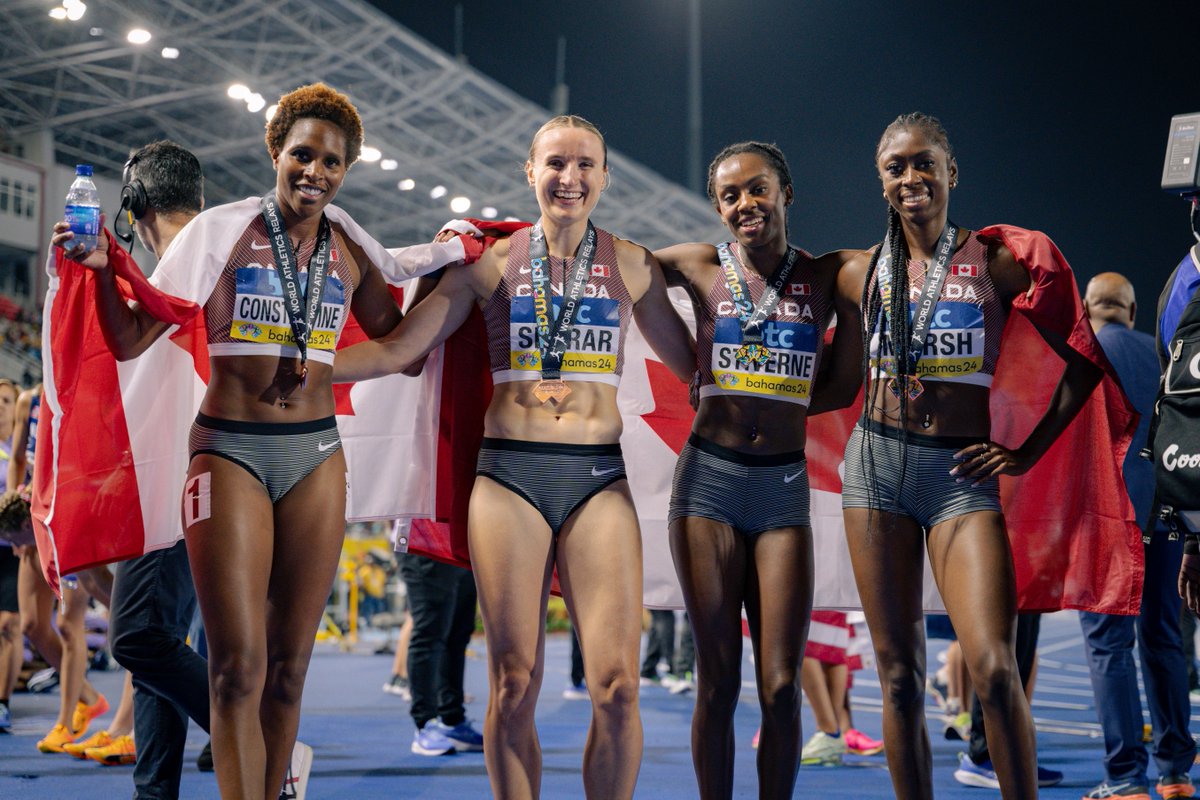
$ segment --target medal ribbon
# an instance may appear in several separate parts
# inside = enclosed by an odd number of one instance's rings
[[[799,250],[790,246],[786,255],[772,273],[757,304],[752,305],[750,294],[741,264],[731,251],[729,243],[720,243],[717,248],[725,279],[730,290],[742,324],[742,342],[749,344],[762,344],[762,328],[768,317],[775,311],[799,255]]]
[[[561,367],[575,323],[575,319],[589,279],[596,248],[596,234],[594,226],[589,221],[586,235],[577,249],[572,273],[568,282],[564,273],[564,291],[561,311],[557,319],[553,319],[553,291],[550,283],[548,250],[540,221],[533,226],[530,234],[529,253],[538,347],[541,359],[541,373],[544,380],[560,380]]]
[[[260,202],[260,210],[266,226],[274,258],[274,265],[280,280],[290,324],[300,357],[302,370],[306,368],[308,339],[318,317],[325,289],[331,236],[328,220],[322,217],[317,243],[309,262],[307,292],[303,297],[299,287],[296,260],[273,192],[264,196]]]
[[[959,228],[953,223],[948,221],[935,248],[934,256],[929,267],[919,303],[912,313],[911,336],[908,346],[909,360],[909,375],[915,375],[915,368],[923,353],[926,338],[933,319],[933,314],[949,272],[948,263],[954,252]],[[880,256],[877,267],[877,276],[882,302],[882,310],[888,321],[888,335],[891,336],[890,298],[891,294],[891,244],[889,232],[880,246]],[[896,349],[893,341],[894,359]],[[907,269],[907,263],[901,267]]]

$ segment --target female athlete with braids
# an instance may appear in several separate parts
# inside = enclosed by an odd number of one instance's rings
[[[925,660],[922,627],[922,557],[927,546],[935,580],[956,630],[974,687],[983,705],[990,754],[1005,798],[1035,797],[1037,792],[1034,728],[1019,679],[1013,648],[1017,604],[1013,560],[1000,503],[997,476],[1023,474],[1042,456],[1081,408],[1103,374],[1056,333],[1039,328],[1042,337],[1067,363],[1047,410],[1021,445],[1012,450],[990,439],[989,394],[1005,323],[1017,297],[1034,294],[1030,274],[1002,243],[954,225],[948,218],[948,194],[958,183],[958,169],[946,133],[936,118],[917,113],[899,117],[884,130],[875,155],[888,211],[888,235],[870,256],[862,304],[865,394],[863,415],[846,447],[843,508],[854,572],[874,644],[884,700],[883,724],[889,768],[897,798],[931,798],[931,756],[923,706]]]
[[[725,148],[710,162],[707,194],[734,239],[726,244],[681,244],[656,252],[669,283],[688,288],[697,309],[697,360],[700,401],[691,436],[677,464],[669,514],[671,548],[692,625],[697,657],[698,695],[692,726],[693,761],[702,798],[729,798],[732,794],[734,754],[733,716],[741,689],[742,632],[741,611],[744,604],[751,634],[762,719],[758,764],[761,797],[792,797],[800,760],[800,672],[813,596],[813,548],[805,455],[807,415],[850,404],[858,387],[859,306],[865,263],[857,251],[838,251],[816,258],[788,243],[786,214],[794,194],[786,159],[775,145],[744,141]],[[835,309],[839,323],[830,353],[823,354],[823,334]]]

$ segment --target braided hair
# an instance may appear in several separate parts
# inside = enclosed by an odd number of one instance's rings
[[[910,347],[911,336],[910,291],[908,267],[910,253],[898,210],[889,204],[886,242],[890,248],[890,295],[886,312],[891,352],[892,375],[898,388],[899,414],[898,434],[900,447],[900,468],[896,492],[905,483],[909,437],[907,423],[910,397],[907,388],[916,370]],[[866,275],[861,303],[863,319],[861,371],[865,387],[862,416],[864,422],[870,420],[872,409],[882,404],[882,392],[889,381],[880,379],[881,374],[872,375],[871,342],[878,335],[878,356],[881,367],[884,360],[884,301],[879,287],[878,264],[883,248],[882,243],[872,255]],[[945,130],[937,118],[920,112],[912,112],[898,117],[884,129],[876,149],[876,162],[889,141],[901,130],[918,129],[932,142],[943,149],[950,161],[955,158]],[[860,453],[865,470],[870,477],[868,491],[872,506],[879,505],[879,473],[875,468],[870,436],[864,436]]]

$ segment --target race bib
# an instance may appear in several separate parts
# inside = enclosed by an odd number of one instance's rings
[[[979,373],[984,363],[985,328],[983,308],[971,303],[940,301],[935,309],[922,353],[916,368],[916,376],[921,379],[954,380]],[[890,335],[885,335],[881,341],[878,333],[873,336],[871,350],[876,367],[890,374],[894,374],[895,365]],[[884,326],[887,333],[886,320]]]
[[[619,303],[616,299],[592,297],[581,300],[561,369],[562,373],[615,373],[620,346],[620,316]],[[542,366],[537,341],[533,298],[529,296],[518,296],[511,299],[510,314],[510,369],[540,373]],[[556,295],[553,299],[553,312],[556,319],[561,311],[561,298]]]
[[[711,368],[716,386],[721,393],[743,393],[777,398],[807,404],[811,395],[819,338],[815,325],[769,320],[763,326],[763,345],[771,352],[766,363],[738,363],[737,352],[742,343],[741,321],[735,317],[718,317],[715,321]]]
[[[237,268],[235,272],[236,295],[231,323],[230,336],[233,340],[295,346],[295,341],[286,310],[281,283],[274,269],[248,266]],[[327,275],[321,309],[308,342],[309,348],[327,351],[334,350],[343,319],[344,309],[344,287],[341,279],[332,273]],[[308,272],[302,272],[298,275],[301,290],[307,292]]]

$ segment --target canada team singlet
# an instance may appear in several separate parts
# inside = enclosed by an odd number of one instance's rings
[[[991,387],[1007,314],[990,276],[987,259],[988,243],[973,233],[950,259],[947,275],[926,336],[924,349],[916,366],[916,377],[922,381],[938,381],[969,384]],[[870,344],[871,371],[879,379],[894,374],[893,350],[886,315],[882,314]],[[910,315],[919,299],[926,279],[925,262],[909,259],[908,264]],[[882,360],[880,356],[880,328],[883,332]],[[872,292],[877,281],[872,277]]]
[[[723,269],[715,279],[699,306],[697,325],[697,364],[700,375],[700,397],[722,395],[765,398],[808,406],[824,343],[823,336],[832,312],[832,304],[814,281],[810,269],[798,265],[788,279],[776,308],[762,326],[763,344],[771,353],[765,364],[738,362],[736,354],[743,340],[741,319]],[[741,262],[750,302],[757,303],[765,291],[767,282],[756,270],[748,268]],[[729,243],[730,253],[741,261],[741,248],[735,243]],[[802,259],[812,259],[808,253],[800,251]]]
[[[204,308],[210,355],[236,355],[299,356],[289,319],[265,223],[260,214],[250,223],[233,249],[219,280]],[[348,314],[354,288],[350,266],[343,256],[346,251],[343,238],[334,229],[330,246],[330,262],[320,311],[308,342],[308,358],[332,365],[337,342]],[[295,255],[297,264],[306,265],[297,273],[301,292],[307,292],[307,266],[317,242],[315,236],[303,243]]]
[[[561,369],[562,380],[606,383],[613,386],[619,385],[624,363],[623,345],[632,312],[632,300],[618,269],[617,256],[612,233],[596,228],[596,252]],[[540,379],[542,364],[538,347],[529,251],[530,227],[512,233],[509,239],[509,252],[501,280],[483,310],[488,337],[490,367],[494,383]],[[548,269],[554,314],[556,319],[561,311],[564,277],[574,260],[550,256]]]

